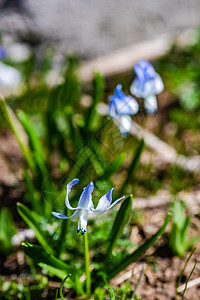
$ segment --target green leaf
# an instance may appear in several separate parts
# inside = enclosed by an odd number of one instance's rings
[[[125,226],[129,219],[132,208],[132,195],[129,196],[129,197],[125,199],[121,205],[114,222],[113,227],[111,231],[109,241],[109,245],[106,256],[108,257],[112,254],[112,250],[113,250],[116,244],[118,239],[121,235]]]
[[[30,211],[26,206],[20,203],[17,203],[17,208],[18,212],[20,215],[29,226],[31,228],[34,230],[36,237],[41,245],[46,249],[46,251],[52,254],[53,252],[53,250],[49,245],[46,234],[45,233],[37,220],[38,216]]]
[[[39,200],[38,193],[37,189],[35,189],[34,185],[30,176],[27,169],[24,168],[24,177],[28,191],[27,197],[29,202],[30,202],[32,206],[36,212],[41,213],[43,212],[43,207],[40,202]]]
[[[19,144],[24,156],[26,161],[32,171],[36,170],[35,169],[35,165],[28,143],[28,139],[27,135],[18,119],[13,111],[10,107],[6,102],[4,98],[0,92],[0,105],[9,124]]]
[[[64,300],[65,300],[63,294],[62,290],[65,282],[70,275],[71,277],[71,274],[68,274],[63,280],[60,287],[59,291],[61,299]]]
[[[104,173],[100,179],[99,177],[99,181],[101,178],[101,180],[105,180],[110,178],[122,165],[126,157],[125,153],[123,153],[119,155],[108,167],[104,169]]]
[[[139,162],[145,143],[144,145],[144,140],[143,138],[140,142],[140,143],[137,149],[136,150],[134,157],[131,164],[128,169],[127,172],[127,177],[121,189],[120,194],[123,194],[131,178],[132,177],[135,170]]]
[[[33,150],[37,152],[40,156],[42,160],[45,160],[45,155],[42,146],[40,142],[40,140],[36,133],[36,131],[31,121],[30,120],[29,116],[23,111],[22,110],[18,110],[17,113],[17,115],[21,123],[25,129],[27,134],[28,134],[31,145]]]
[[[109,287],[108,286],[109,297],[110,295],[110,300],[115,300],[115,295],[113,290]]]
[[[22,243],[23,249],[26,255],[27,255],[33,259],[35,263],[39,265],[42,268],[48,271],[63,280],[66,276],[66,274],[70,274],[71,268],[66,264],[51,254],[50,254],[43,249],[44,248],[25,242],[27,243]]]
[[[187,288],[188,282],[189,282],[192,275],[195,269],[196,265],[198,261],[197,259],[196,259],[193,267],[190,273],[188,278],[187,279],[184,290],[182,296],[182,298],[180,299],[184,300],[184,296]]]
[[[16,232],[15,224],[13,220],[13,218],[11,212],[9,208],[3,207],[0,211],[0,256],[8,256],[12,251],[12,239],[14,235]]]
[[[188,263],[196,249],[195,247],[193,250],[192,248],[192,250],[186,261],[179,277],[178,278],[176,286],[175,299],[175,300],[177,299],[178,291],[179,284],[180,284],[185,270]]]
[[[101,102],[103,100],[104,92],[104,79],[103,75],[99,73],[95,73],[94,81],[93,102],[91,106],[87,116],[86,129],[90,131],[96,128],[97,128],[99,118],[100,118],[99,114],[96,109],[97,108],[97,104]]]
[[[170,213],[168,213],[165,219],[163,224],[159,230],[150,238],[140,246],[132,253],[126,256],[119,264],[109,271],[109,273],[107,276],[108,281],[112,279],[114,277],[120,272],[126,268],[129,264],[136,261],[143,255],[144,255],[147,250],[154,245],[158,238],[159,237],[163,234],[168,223],[170,219]]]

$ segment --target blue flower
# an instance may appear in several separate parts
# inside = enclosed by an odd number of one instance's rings
[[[101,197],[96,208],[95,209],[92,200],[92,194],[94,187],[93,182],[91,182],[84,188],[82,193],[79,199],[78,205],[75,209],[70,205],[68,196],[72,188],[72,187],[80,180],[76,178],[67,184],[67,194],[65,199],[65,203],[67,207],[71,210],[75,210],[75,212],[69,217],[66,216],[56,212],[52,212],[53,215],[58,218],[65,219],[72,219],[79,218],[78,225],[78,234],[80,231],[80,235],[82,235],[86,232],[86,228],[87,224],[88,214],[91,213],[99,214],[104,212],[108,210],[121,200],[125,198],[126,197],[122,197],[118,199],[111,204],[112,200],[112,192],[114,188],[111,189],[108,193]]]
[[[2,46],[0,46],[0,59],[4,59],[7,55],[7,53],[4,47]]]
[[[137,101],[131,96],[124,94],[122,90],[122,85],[118,84],[116,87],[113,95],[109,97],[110,102],[109,105],[109,116],[112,118],[118,119],[119,121],[119,125],[120,131],[122,135],[127,133],[130,132],[131,126],[131,115],[135,115],[138,111],[139,107]]]
[[[163,82],[161,78],[158,73],[156,73],[153,67],[149,62],[145,61],[139,61],[134,67],[134,72],[135,70],[136,77],[133,81],[130,88],[131,93],[137,97],[144,98],[144,106],[147,113],[154,114],[157,110],[157,100],[155,95],[156,95],[162,92],[164,88]]]

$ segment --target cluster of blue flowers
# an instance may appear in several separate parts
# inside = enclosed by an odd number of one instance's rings
[[[132,83],[130,87],[130,92],[135,96],[140,98],[144,98],[144,107],[147,113],[154,114],[157,110],[157,102],[156,95],[162,92],[164,88],[163,82],[161,78],[158,73],[156,73],[153,67],[149,62],[145,61],[139,61],[134,67],[134,71],[136,76]],[[114,95],[109,97],[110,102],[109,105],[109,116],[118,120],[119,122],[119,128],[122,135],[129,133],[131,128],[131,115],[137,114],[139,107],[137,101],[131,96],[124,94],[122,90],[122,85],[118,84],[114,91]]]
[[[111,189],[108,193],[101,197],[96,208],[95,209],[92,200],[92,194],[94,187],[93,182],[90,182],[84,189],[79,199],[78,206],[74,209],[69,202],[68,195],[72,188],[79,180],[75,178],[67,184],[67,194],[65,199],[65,203],[68,209],[76,211],[69,217],[60,213],[54,212],[52,213],[55,217],[63,219],[72,219],[79,218],[77,232],[82,236],[86,231],[88,215],[90,213],[100,214],[108,210],[125,197],[121,197],[112,203],[112,192],[114,188]],[[162,91],[164,87],[162,80],[158,74],[155,71],[152,65],[146,61],[139,61],[134,67],[136,77],[132,83],[130,89],[131,93],[137,97],[144,98],[144,106],[147,112],[151,114],[155,113],[157,109],[157,102],[156,95]],[[118,84],[116,87],[113,95],[109,97],[110,102],[109,105],[109,116],[112,118],[119,119],[119,128],[122,135],[127,134],[131,129],[131,115],[137,114],[139,107],[138,103],[132,96],[124,94],[122,90],[122,85]]]

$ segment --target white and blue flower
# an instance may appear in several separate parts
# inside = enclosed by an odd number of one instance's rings
[[[79,233],[80,231],[80,236],[84,234],[86,231],[88,215],[90,213],[100,214],[108,210],[116,204],[121,200],[125,198],[126,197],[122,197],[118,199],[111,204],[112,200],[112,192],[114,188],[111,189],[108,193],[101,197],[96,208],[95,209],[92,200],[92,194],[94,187],[93,182],[90,182],[83,190],[78,202],[78,207],[74,208],[70,205],[68,196],[72,188],[72,187],[80,180],[76,178],[67,184],[67,194],[65,199],[65,203],[68,209],[76,211],[69,217],[64,215],[56,212],[52,212],[53,215],[58,218],[63,219],[72,219],[79,218],[78,224],[78,228],[77,232]]]
[[[159,74],[155,72],[155,71],[153,67],[149,62],[141,60],[134,67],[134,69],[136,76],[131,85],[130,90],[133,95],[140,98],[144,98],[144,106],[146,111],[150,114],[154,114],[157,110],[157,102],[156,95],[162,92],[164,88],[163,82]]]
[[[131,96],[124,94],[122,90],[122,85],[118,84],[115,89],[114,94],[115,95],[109,96],[110,103],[109,104],[109,115],[111,118],[118,119],[119,121],[119,126],[121,134],[123,135],[129,132],[130,132],[131,126],[131,115],[135,115],[138,111],[139,107],[137,101]]]

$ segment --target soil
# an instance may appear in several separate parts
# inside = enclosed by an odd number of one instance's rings
[[[126,281],[131,281],[133,289],[134,291],[141,273],[142,266],[144,265],[144,270],[139,285],[137,289],[137,293],[142,299],[155,300],[175,299],[176,284],[189,254],[188,252],[183,258],[172,256],[171,252],[166,245],[167,239],[167,234],[164,234],[162,238],[160,238],[155,247],[150,249],[140,262],[130,265],[125,271],[120,273],[117,277],[112,280],[111,284],[117,288]],[[164,216],[167,212],[167,208],[155,208],[151,209],[146,209],[144,212],[146,220],[146,225],[143,226],[142,230],[145,237],[149,237],[151,235],[161,226]],[[200,242],[196,246],[196,250],[188,263],[182,278],[180,285],[184,284],[189,276],[195,263],[195,260],[199,260]],[[185,300],[200,299],[200,284],[199,284],[187,289],[184,298]],[[194,217],[190,233],[191,236],[198,234],[200,227],[200,223],[198,218]],[[143,240],[140,231],[136,229],[138,227],[133,226],[134,237],[133,239],[136,243]],[[192,280],[200,277],[200,266],[198,262],[190,280]],[[181,293],[177,295],[177,299],[181,299]],[[167,232],[169,229],[168,225]]]

